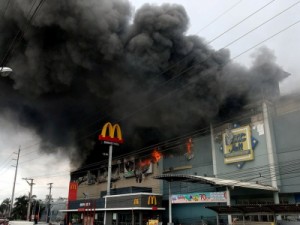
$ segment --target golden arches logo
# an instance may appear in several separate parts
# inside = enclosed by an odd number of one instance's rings
[[[70,183],[69,189],[72,190],[77,190],[77,183]]]
[[[137,198],[136,197],[133,201],[134,206],[135,205],[139,205],[139,199]]]
[[[157,201],[156,196],[150,195],[148,198],[148,205],[157,205]]]
[[[99,136],[99,140],[112,142],[115,143],[123,143],[123,140],[121,130],[119,125],[117,124],[113,125],[109,122],[103,126],[101,134]],[[115,138],[115,131],[117,136]],[[108,136],[107,133],[107,129],[108,131]]]

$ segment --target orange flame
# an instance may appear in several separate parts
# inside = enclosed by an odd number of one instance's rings
[[[151,155],[152,155],[153,162],[156,163],[161,159],[162,155],[162,154],[155,149],[154,150]]]
[[[189,153],[191,153],[192,143],[192,138],[189,138],[187,144],[186,142],[187,149],[187,153],[191,154]]]
[[[138,166],[141,167],[149,166],[151,162],[151,160],[150,159],[146,159],[142,161],[140,161],[138,162]]]

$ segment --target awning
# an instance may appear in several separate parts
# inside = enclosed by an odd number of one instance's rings
[[[157,175],[152,178],[164,180],[170,182],[178,181],[185,182],[199,183],[204,184],[208,184],[217,186],[232,187],[239,187],[243,188],[256,189],[272,191],[276,192],[278,189],[274,187],[255,183],[238,181],[239,180],[231,180],[223,179],[212,177],[208,177],[192,175],[178,174],[164,174],[160,175]]]
[[[244,215],[265,214],[269,214],[273,215],[282,214],[280,215],[289,214],[299,214],[300,212],[300,206],[297,204],[253,204],[249,205],[240,205],[228,206],[224,205],[218,206],[206,206],[205,208],[211,209],[212,210],[216,212],[220,215]]]
[[[67,209],[59,210],[59,212],[85,212],[102,211],[137,211],[135,210],[142,211],[156,211],[154,210],[161,211],[166,209],[162,207],[153,208],[155,207],[128,207],[126,208],[104,208],[86,209]]]

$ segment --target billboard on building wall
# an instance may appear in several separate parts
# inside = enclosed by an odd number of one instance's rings
[[[200,193],[194,193],[182,194],[172,195],[172,204],[192,203],[216,203],[227,202],[226,192],[202,192]]]
[[[244,127],[239,127],[231,130],[227,129],[225,133],[223,133],[223,143],[224,159],[224,163],[227,164],[246,161],[253,160],[254,158],[253,150],[252,145],[251,129],[250,126],[242,126]]]

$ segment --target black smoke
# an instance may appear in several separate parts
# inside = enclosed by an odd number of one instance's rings
[[[0,77],[0,109],[14,113],[18,122],[36,132],[42,139],[41,151],[50,153],[54,149],[64,150],[73,162],[82,162],[92,149],[102,148],[97,138],[103,124],[108,121],[120,123],[125,137],[125,144],[121,149],[122,153],[134,150],[206,125],[212,119],[230,113],[227,109],[240,109],[258,93],[271,95],[276,94],[273,90],[284,77],[286,73],[276,64],[273,52],[266,48],[259,49],[253,59],[253,66],[249,68],[231,62],[229,50],[216,51],[200,37],[186,34],[189,24],[189,18],[184,8],[180,5],[164,4],[160,6],[147,4],[134,13],[129,2],[125,0],[57,0],[45,1],[31,21],[30,16],[37,5],[37,0],[17,0],[7,5],[5,0],[0,2],[0,57],[14,72],[7,77]],[[19,30],[23,31],[18,41],[14,43],[12,51],[7,51]],[[70,152],[75,147],[76,152]],[[100,155],[94,151],[93,155]]]

